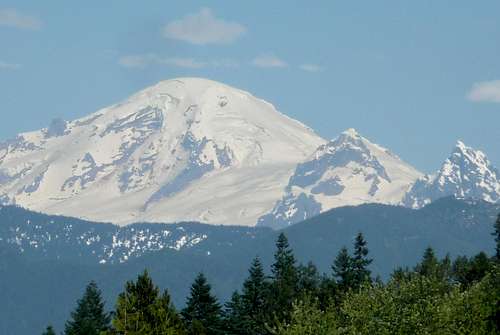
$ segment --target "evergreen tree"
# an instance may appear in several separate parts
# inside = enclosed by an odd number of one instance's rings
[[[246,320],[248,316],[244,311],[244,308],[241,295],[236,291],[232,295],[231,300],[225,304],[225,331],[231,334],[248,334]]]
[[[244,315],[243,319],[244,323],[245,334],[262,334],[265,332],[266,298],[269,286],[265,276],[262,264],[259,258],[257,256],[252,262],[249,272],[249,277],[244,281],[241,298],[241,302]]]
[[[432,276],[436,275],[438,270],[439,264],[439,262],[435,255],[434,251],[431,247],[427,247],[424,253],[422,260],[415,268],[415,272],[423,276]]]
[[[297,296],[298,286],[298,276],[295,258],[286,237],[283,233],[280,233],[276,245],[276,251],[274,257],[275,261],[271,268],[272,272],[272,280],[270,291],[270,305],[273,316],[281,320],[288,317],[292,309],[293,302]]]
[[[317,297],[319,293],[321,278],[318,272],[317,268],[312,262],[308,262],[307,265],[299,265],[298,270],[298,289],[301,296]]]
[[[371,273],[369,269],[368,271],[368,267],[372,262],[373,260],[368,258],[367,256],[369,252],[367,247],[367,243],[363,236],[361,232],[359,232],[355,239],[354,248],[353,266],[354,286],[359,287],[363,283],[372,279],[370,277]]]
[[[42,335],[56,335],[56,334],[52,326],[48,326],[44,332],[43,331]]]
[[[499,213],[496,221],[494,225],[494,232],[491,234],[495,237],[496,247],[495,252],[495,256],[496,262],[500,263],[500,215]]]
[[[111,317],[104,309],[104,303],[101,297],[101,292],[98,288],[95,282],[90,282],[86,288],[85,292],[82,298],[78,300],[76,309],[71,314],[71,319],[66,323],[65,330],[65,335],[98,335],[102,332],[108,330]]]
[[[111,334],[126,334],[130,335],[149,334],[183,334],[183,325],[171,302],[170,297],[166,290],[161,296],[159,288],[155,286],[146,269],[141,275],[139,275],[136,282],[130,281],[126,283],[124,292],[119,295],[117,303],[115,316],[113,320],[113,324],[114,328]]]
[[[191,287],[191,291],[187,301],[186,307],[181,312],[183,318],[188,328],[188,332],[191,334],[199,334],[194,330],[201,331],[201,325],[207,335],[222,334],[222,330],[221,307],[216,298],[211,292],[211,287],[208,283],[206,278],[201,272],[196,278]]]
[[[469,260],[467,257],[463,256],[457,257],[453,263],[452,270],[452,278],[461,285],[465,288],[469,287],[473,284],[482,280],[486,275],[492,268],[492,263],[488,257],[484,252],[481,252]]]
[[[342,247],[337,256],[332,267],[333,272],[338,284],[339,288],[344,292],[353,287],[355,278],[354,275],[354,259],[350,256],[346,247]]]

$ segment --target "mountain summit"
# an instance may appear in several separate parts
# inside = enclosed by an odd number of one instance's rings
[[[275,206],[270,213],[260,218],[258,224],[278,228],[286,226],[309,218],[329,209],[336,207],[372,202],[394,204],[399,203],[410,186],[421,174],[390,151],[364,138],[355,130],[351,128],[343,132],[335,139],[320,146],[307,161],[298,165],[287,186],[285,195]]]
[[[304,125],[279,113],[272,105],[245,92],[213,81],[195,78],[180,78],[161,82],[134,95],[122,102],[75,121],[54,120],[46,129],[18,135],[15,139],[0,144],[0,202],[14,204],[52,214],[61,214],[123,224],[137,221],[170,222],[190,220],[210,223],[254,225],[258,217],[268,212],[280,197],[295,166],[309,156],[324,140]]]
[[[427,175],[417,181],[403,199],[403,204],[408,207],[419,208],[439,198],[447,196],[454,196],[458,198],[466,198],[479,199],[494,203],[500,201],[500,173],[489,161],[483,152],[467,146],[462,141],[457,141],[455,147],[436,174],[432,175]]]

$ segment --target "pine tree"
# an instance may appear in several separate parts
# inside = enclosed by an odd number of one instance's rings
[[[136,282],[130,281],[125,284],[125,291],[120,294],[117,301],[116,312],[113,321],[114,328],[112,334],[126,334],[130,335],[149,334],[183,334],[183,325],[171,302],[170,296],[167,291],[160,295],[160,290],[153,282],[146,269],[141,275],[139,275]]]
[[[252,262],[249,272],[249,276],[244,282],[241,297],[242,319],[244,332],[241,334],[263,334],[265,331],[266,303],[266,297],[268,293],[269,285],[266,279],[261,261],[257,256]]]
[[[237,334],[248,334],[247,330],[247,315],[244,311],[244,308],[241,295],[236,291],[232,295],[231,300],[225,304],[225,332],[236,335]]]
[[[337,256],[332,267],[333,272],[336,279],[339,287],[341,291],[345,292],[354,286],[354,279],[355,281],[354,272],[354,259],[350,256],[346,247],[342,247]]]
[[[500,215],[499,213],[496,221],[494,225],[494,231],[492,234],[495,238],[496,245],[495,254],[495,258],[496,262],[500,263]]]
[[[295,258],[285,235],[282,232],[277,239],[276,248],[277,249],[274,256],[275,261],[271,268],[272,272],[272,281],[270,289],[270,306],[273,316],[281,320],[288,317],[292,309],[292,305],[298,293],[298,276]]]
[[[354,248],[353,266],[354,284],[355,287],[359,287],[363,283],[371,280],[370,276],[371,274],[370,270],[368,270],[368,266],[372,263],[372,259],[366,258],[369,252],[367,247],[367,243],[363,236],[361,232],[359,232],[355,239]]]
[[[415,268],[415,272],[416,272],[423,276],[436,276],[438,271],[439,266],[439,262],[435,255],[434,251],[431,247],[427,247],[425,251],[422,260]]]
[[[90,282],[86,288],[84,295],[77,303],[77,307],[71,314],[71,319],[66,323],[65,330],[65,335],[98,335],[102,332],[108,330],[111,317],[104,309],[104,303],[101,297],[101,292],[98,288],[95,282]]]
[[[216,298],[211,292],[211,287],[208,283],[206,278],[201,272],[196,278],[191,287],[191,291],[187,301],[186,306],[181,313],[184,320],[188,328],[188,334],[199,334],[194,331],[200,331],[200,326],[203,326],[204,331],[207,335],[220,334],[222,333],[222,328],[221,307]]]
[[[44,332],[43,331],[42,335],[56,335],[56,334],[52,326],[48,326]]]
[[[298,289],[302,297],[303,296],[308,296],[311,298],[317,296],[319,291],[321,280],[317,267],[312,262],[308,262],[307,265],[299,265],[298,270]]]

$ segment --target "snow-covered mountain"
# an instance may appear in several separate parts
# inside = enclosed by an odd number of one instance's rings
[[[69,122],[55,119],[48,128],[18,135],[15,139],[0,144],[0,203],[14,204],[51,214],[60,214],[121,224],[143,221],[157,222],[196,221],[219,224],[255,225],[258,218],[271,210],[274,203],[282,197],[285,186],[296,165],[306,159],[324,140],[304,125],[279,113],[272,105],[245,92],[210,80],[191,78],[182,78],[161,82],[134,95],[121,103],[98,111],[84,118]]]
[[[483,200],[494,203],[500,201],[500,172],[489,161],[484,153],[478,150],[468,147],[459,140],[450,156],[446,159],[435,175],[427,175],[417,181],[403,199],[403,205],[414,208],[420,208],[429,203],[439,198],[452,195],[458,198],[470,198]]]
[[[320,146],[307,161],[298,165],[286,188],[286,192],[282,199],[278,201],[272,211],[259,219],[258,225],[269,226],[277,228],[286,226],[307,219],[331,208],[349,205],[356,205],[369,202],[395,204],[399,203],[409,188],[422,174],[404,162],[397,156],[386,149],[369,141],[360,135],[353,129],[348,129],[337,138]]]

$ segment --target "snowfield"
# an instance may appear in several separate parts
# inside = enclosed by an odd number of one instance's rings
[[[483,153],[467,147],[460,142],[435,176],[425,176],[385,148],[371,142],[352,129],[347,130],[334,140],[328,142],[301,123],[280,113],[270,104],[246,92],[209,80],[197,78],[180,78],[161,82],[141,91],[120,103],[100,110],[86,117],[69,122],[55,119],[46,129],[20,134],[15,138],[0,144],[0,204],[15,204],[37,211],[123,225],[135,222],[166,222],[195,221],[212,224],[253,226],[257,224],[279,228],[305,219],[335,207],[372,202],[403,205],[418,208],[438,198],[450,195],[496,202],[500,200],[500,174],[489,162]]]

